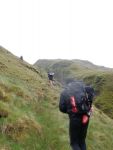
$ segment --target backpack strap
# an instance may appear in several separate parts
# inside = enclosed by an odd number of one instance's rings
[[[76,100],[74,96],[72,96],[70,97],[70,101],[72,108],[72,112],[76,113],[77,111],[78,113],[77,105],[76,104]]]

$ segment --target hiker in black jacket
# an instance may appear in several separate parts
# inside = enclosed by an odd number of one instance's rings
[[[94,94],[94,91],[92,87],[88,86],[82,86],[82,82],[71,82],[61,94],[60,97],[59,108],[61,112],[66,113],[69,115],[69,119],[70,121],[69,126],[70,144],[72,148],[72,150],[86,150],[86,145],[85,141],[87,133],[87,131],[89,120],[91,108],[93,98]],[[79,99],[79,91],[84,91],[85,93],[85,97],[87,97],[88,102],[87,107],[88,105],[89,109],[85,109],[88,111],[84,111],[84,114],[81,110],[80,112],[79,109],[77,106],[77,99]],[[83,105],[82,108],[84,105],[83,103]]]

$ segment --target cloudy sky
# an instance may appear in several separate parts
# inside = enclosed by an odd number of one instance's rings
[[[18,57],[23,56],[25,60],[32,64],[36,62],[39,59],[54,59],[58,58],[69,59],[78,59],[89,60],[95,64],[113,68],[113,57],[112,53],[113,49],[113,0],[0,0],[0,45],[4,47],[10,51]]]

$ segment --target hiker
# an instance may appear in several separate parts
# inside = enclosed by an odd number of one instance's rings
[[[85,86],[82,82],[74,81],[76,82],[69,83],[65,89],[62,92],[60,96],[59,108],[61,112],[66,113],[69,115],[69,129],[70,143],[72,150],[86,150],[86,145],[85,141],[87,133],[87,131],[90,115],[91,115],[91,111],[92,103],[94,95],[94,89],[90,86]]]
[[[48,77],[50,85],[53,85],[54,77],[54,72],[48,72]]]
[[[23,60],[23,56],[20,56],[20,60],[24,61]]]

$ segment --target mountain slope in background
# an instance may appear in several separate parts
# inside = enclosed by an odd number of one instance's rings
[[[71,64],[76,63],[76,65],[87,68],[92,69],[94,69],[104,71],[113,71],[113,69],[102,66],[99,66],[92,63],[86,60],[73,59],[73,60],[59,59],[40,59],[33,65],[37,66],[38,65],[47,70],[48,68],[49,70],[51,66],[54,66],[52,65],[59,63],[57,64],[62,63],[66,63],[67,65],[67,63],[71,65]]]
[[[95,103],[95,105],[109,116],[112,118],[113,118],[113,69],[108,68],[100,66],[97,66],[88,61],[80,60],[38,60],[34,65],[36,68],[37,66],[43,68],[47,71],[50,71],[48,70],[55,72],[55,79],[57,80],[64,85],[69,82],[77,79],[82,80],[83,80],[88,84],[92,84],[95,89],[97,97]]]
[[[62,84],[66,82],[67,80],[75,78],[78,79],[78,78],[82,79],[80,78],[86,78],[84,77],[90,75],[90,76],[95,74],[96,75],[108,73],[113,73],[113,69],[108,68],[101,66],[94,65],[94,64],[88,61],[82,60],[63,60],[59,59],[53,60],[45,60],[41,59],[43,60],[39,60],[33,65],[36,67],[40,67],[47,71],[54,71],[55,73],[55,78],[61,82]]]
[[[46,74],[42,68],[36,69],[36,68],[21,60],[2,47],[0,47],[0,150],[32,150],[30,149],[37,150],[70,150],[68,136],[68,117],[59,112],[58,107],[60,89],[56,86],[51,88],[48,82],[47,77],[45,78]],[[99,110],[95,108],[94,113],[90,122],[87,140],[88,150],[112,150],[113,144],[113,129],[113,120],[111,119]]]

